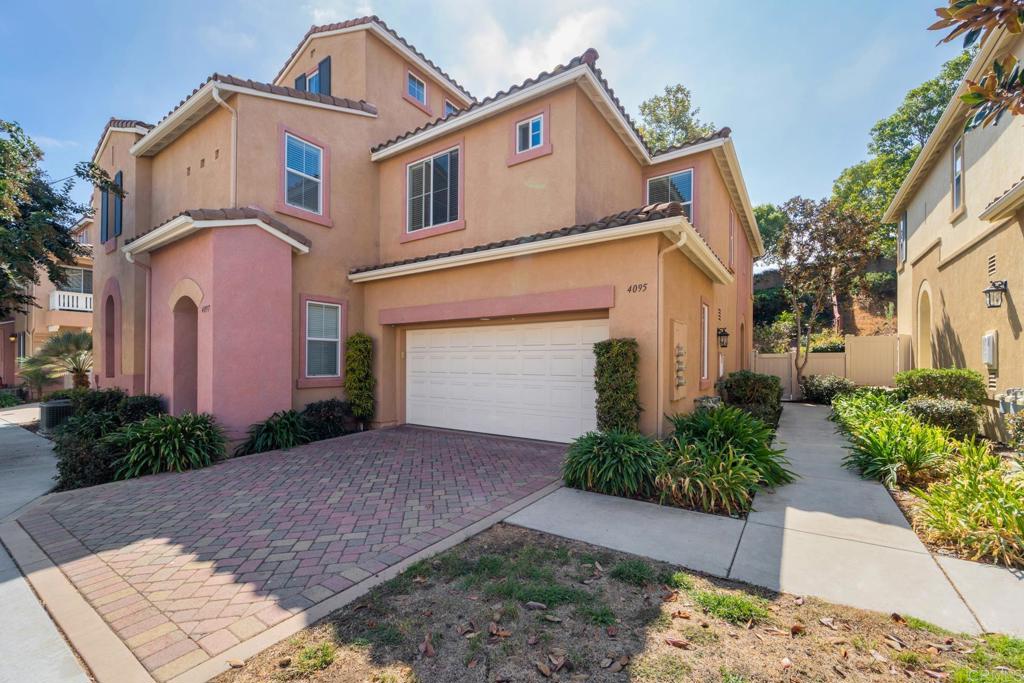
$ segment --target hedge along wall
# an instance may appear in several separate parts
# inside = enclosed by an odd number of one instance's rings
[[[638,378],[639,346],[635,338],[618,338],[594,343],[594,352],[596,357],[595,376],[597,423],[599,430],[606,431],[614,429],[633,432],[639,431],[639,419],[642,408],[639,399],[639,382]]]
[[[346,341],[345,354],[345,376],[344,383],[346,395],[350,404],[353,416],[362,422],[367,422],[373,419],[375,411],[374,391],[376,382],[373,373],[373,345],[372,338],[361,332],[349,336]]]

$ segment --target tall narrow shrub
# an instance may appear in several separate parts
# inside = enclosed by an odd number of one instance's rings
[[[349,336],[346,341],[345,368],[345,389],[353,416],[364,422],[372,419],[375,412],[375,404],[374,393],[376,383],[373,374],[373,345],[372,338],[366,334],[360,332]]]
[[[638,365],[639,361],[639,345],[635,338],[618,338],[594,343],[594,351],[596,359],[595,372],[595,381],[597,417],[598,429],[602,431],[614,430],[632,432],[638,431],[640,414],[642,409],[639,399]]]

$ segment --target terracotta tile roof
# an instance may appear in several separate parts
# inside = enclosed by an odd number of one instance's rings
[[[637,127],[596,64],[599,55],[596,49],[588,48],[585,52],[567,62],[510,87],[445,117],[442,117],[396,136],[371,148],[371,153],[376,152],[435,127],[442,122],[452,120],[481,107],[506,98],[519,92],[546,81],[564,72],[584,64],[588,66],[633,132],[651,155],[666,153],[692,146],[718,138],[728,137],[731,133],[731,129],[725,127],[710,135],[693,140],[662,150],[652,150],[643,139]]]
[[[374,265],[357,267],[350,270],[351,274],[363,273],[397,266],[434,260],[442,258],[486,251],[500,248],[594,232],[666,218],[683,215],[683,205],[677,201],[644,206],[617,213],[586,224],[579,224],[545,232],[532,234],[451,251]]]
[[[1020,186],[1024,181],[1024,175],[1019,180],[1015,182],[1002,193],[996,197],[986,205],[985,209],[987,210],[990,207]]]
[[[187,209],[144,231],[125,241],[126,245],[146,235],[183,216],[188,216],[196,221],[205,220],[239,220],[243,219],[260,220],[308,247],[312,244],[309,239],[258,207],[241,207],[237,208],[205,209]]]
[[[427,57],[376,15],[371,15],[319,26],[313,24],[300,41],[274,79],[275,82],[283,75],[288,66],[296,56],[308,38],[315,34],[339,30],[346,28],[374,23],[378,25],[431,67],[436,73],[456,86],[466,95],[475,100],[468,90]]]
[[[91,158],[94,159],[100,150],[100,146],[109,129],[114,128],[132,128],[139,127],[147,129],[152,129],[154,125],[139,120],[111,117],[106,124],[97,143]]]

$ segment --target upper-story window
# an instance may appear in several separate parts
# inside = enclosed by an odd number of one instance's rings
[[[517,124],[517,153],[522,153],[541,146],[543,143],[543,132],[544,118],[542,114],[535,117]]]
[[[101,242],[105,242],[112,237],[116,237],[122,234],[123,210],[123,199],[120,193],[103,190],[101,194],[100,223]],[[119,190],[123,188],[123,171],[118,171],[113,178],[113,183]]]
[[[898,260],[901,263],[905,262],[907,257],[908,222],[907,217],[907,211],[903,211],[900,217],[897,236]]]
[[[286,134],[286,175],[285,200],[287,205],[318,214],[322,213],[322,181],[323,149],[290,134]]]
[[[735,267],[736,237],[736,218],[735,211],[730,208],[729,217],[729,231],[728,236],[729,240],[728,247],[728,265],[731,269]]]
[[[321,60],[313,71],[305,74],[301,74],[295,78],[294,86],[297,90],[330,95],[331,65],[329,56]]]
[[[952,151],[951,169],[952,183],[952,208],[954,212],[958,211],[963,205],[963,186],[964,164],[963,139],[961,136],[954,144]]]
[[[93,294],[93,271],[90,269],[74,268],[68,267],[63,269],[66,275],[66,283],[61,287],[61,291],[65,291],[89,294]]]
[[[683,206],[684,215],[692,222],[693,218],[692,212],[693,194],[693,172],[691,168],[683,171],[648,179],[647,184],[647,204],[670,202],[680,202]]]
[[[427,105],[426,86],[424,81],[416,76],[412,72],[407,72],[407,93],[409,97],[425,106]]]
[[[412,232],[421,229],[453,222],[459,220],[459,148],[457,147],[409,165],[407,172],[407,231]]]
[[[454,113],[458,112],[458,108],[449,100],[445,99],[444,104],[444,117],[447,117]]]
[[[307,75],[306,84],[307,91],[316,93],[320,92],[320,79],[319,70],[316,70]]]

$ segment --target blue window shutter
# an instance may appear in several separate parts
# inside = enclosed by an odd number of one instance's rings
[[[296,90],[305,91],[306,89],[306,78],[305,73],[296,78],[294,86]]]
[[[114,237],[122,235],[122,196],[115,193],[114,200]],[[119,190],[123,188],[123,173],[119,170],[114,177],[114,182],[117,186]]]
[[[319,80],[319,93],[330,96],[331,94],[331,60],[329,56],[319,62],[318,68]]]
[[[101,243],[105,243],[109,237],[108,218],[109,213],[108,206],[108,192],[104,189],[101,193],[101,203],[100,212],[101,216],[100,225],[100,239]]]

